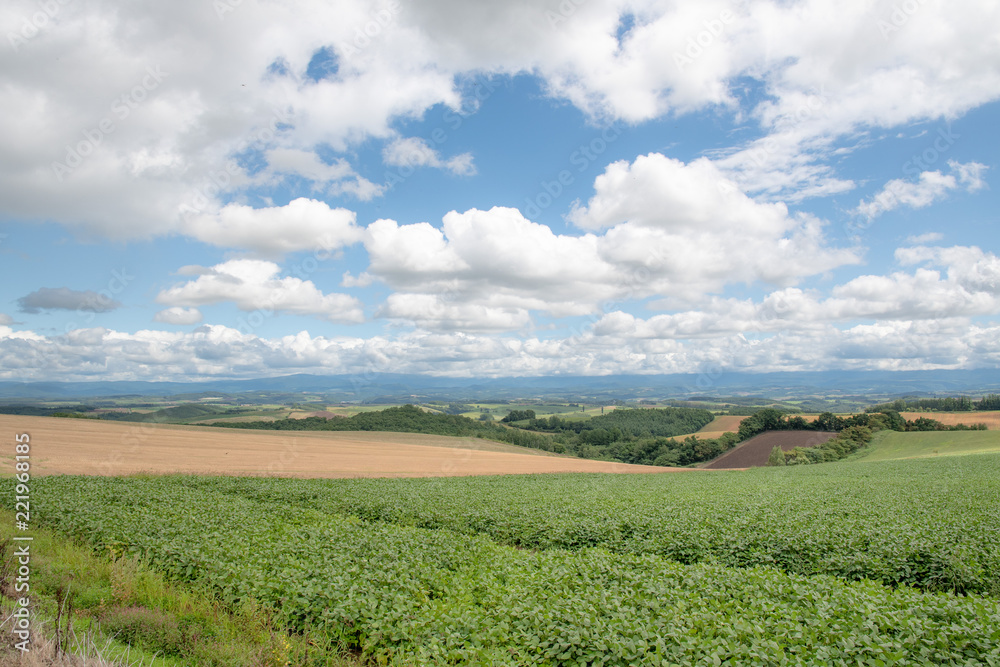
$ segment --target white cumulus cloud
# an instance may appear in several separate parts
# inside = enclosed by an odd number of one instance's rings
[[[944,173],[938,170],[921,172],[916,181],[894,179],[888,182],[878,193],[868,200],[862,200],[853,212],[869,220],[900,207],[923,208],[945,197],[948,193],[957,189],[973,192],[986,186],[982,175],[987,168],[984,164],[973,162],[964,164],[953,161],[948,161],[950,173]]]
[[[213,214],[192,215],[186,219],[185,229],[188,234],[202,241],[221,247],[247,249],[265,257],[273,257],[300,250],[313,250],[320,253],[332,252],[361,241],[365,231],[356,225],[356,213],[342,208],[332,208],[324,202],[300,197],[284,206],[257,208],[239,204],[230,204]]]
[[[420,167],[427,166],[445,170],[457,175],[471,175],[476,173],[472,155],[468,152],[446,159],[442,159],[438,152],[425,140],[417,137],[395,139],[383,149],[383,160],[387,165],[399,167]]]
[[[376,312],[376,316],[412,323],[420,328],[433,331],[470,332],[510,331],[526,327],[530,324],[530,313],[524,308],[513,308],[493,307],[480,303],[451,303],[434,294],[392,294],[387,299],[385,304]]]
[[[163,290],[155,297],[158,303],[173,306],[195,307],[224,302],[233,302],[243,311],[279,312],[315,316],[332,322],[357,323],[365,320],[360,302],[352,296],[341,294],[324,294],[310,281],[295,277],[279,277],[280,267],[273,262],[245,259],[230,261],[202,270],[196,279]]]
[[[203,319],[203,314],[196,308],[171,307],[157,312],[154,317],[154,321],[175,325],[190,325],[200,323]]]
[[[444,216],[441,229],[424,222],[404,226],[389,220],[379,220],[368,227],[369,237],[365,242],[371,262],[366,272],[391,286],[398,294],[417,295],[410,306],[405,305],[406,299],[398,297],[381,311],[390,317],[410,316],[413,320],[442,321],[452,318],[463,322],[466,329],[492,329],[505,322],[509,329],[523,326],[526,310],[542,310],[557,316],[589,313],[600,299],[611,298],[621,290],[614,268],[598,256],[598,239],[590,234],[583,236],[556,235],[549,227],[525,219],[517,209],[496,207],[488,211],[474,209],[461,213],[453,211]],[[438,314],[416,316],[429,308]],[[447,303],[427,295],[444,295]]]
[[[315,152],[305,150],[288,148],[275,148],[267,151],[266,158],[270,169],[265,175],[264,182],[272,181],[277,176],[292,175],[301,177],[312,182],[314,190],[324,190],[333,195],[349,194],[362,201],[367,201],[383,194],[384,188],[359,175],[346,159],[339,158],[330,163],[323,162]]]
[[[727,284],[762,282],[782,286],[791,285],[806,277],[860,261],[856,250],[832,247],[825,240],[822,220],[803,214],[792,215],[783,203],[761,203],[745,195],[711,161],[701,158],[688,164],[654,153],[626,162],[612,163],[595,181],[595,194],[585,205],[576,207],[568,216],[571,221],[586,229],[609,228],[600,239],[601,258],[642,278],[633,280],[638,297],[657,293],[675,300],[694,300],[723,289]]]

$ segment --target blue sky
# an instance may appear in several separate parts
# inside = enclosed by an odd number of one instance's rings
[[[753,370],[996,368],[1000,362],[1000,265],[996,227],[1000,100],[1000,8],[989,2],[696,2],[565,0],[558,2],[377,1],[176,3],[115,9],[86,0],[45,4],[15,0],[2,9],[0,136],[0,376],[8,380],[192,379],[313,373],[404,372],[468,376],[695,372],[710,369]]]

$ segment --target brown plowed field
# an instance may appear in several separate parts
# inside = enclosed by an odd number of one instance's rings
[[[183,473],[225,475],[269,475],[299,477],[416,477],[574,472],[643,473],[671,472],[683,469],[611,463],[551,455],[544,452],[479,439],[404,433],[366,432],[304,432],[241,430],[194,426],[161,425],[77,419],[0,415],[0,427],[8,443],[0,457],[5,472],[14,471],[14,434],[29,433],[31,473],[105,475]]]
[[[783,451],[790,451],[796,447],[812,447],[823,443],[837,436],[835,432],[807,431],[770,431],[751,438],[730,451],[704,466],[707,469],[727,469],[766,466],[770,454],[775,445],[780,446]]]

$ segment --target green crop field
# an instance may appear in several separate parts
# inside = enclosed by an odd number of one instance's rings
[[[577,475],[399,480],[311,480],[175,477],[117,478],[47,477],[32,480],[32,520],[84,540],[103,553],[140,555],[166,575],[201,588],[232,608],[253,601],[273,611],[275,622],[288,631],[324,635],[376,664],[423,665],[701,665],[973,665],[1000,664],[1000,454],[926,460],[855,462],[740,472],[650,476]]]
[[[985,456],[875,463],[850,462],[792,468],[659,476],[623,476],[588,474],[409,479],[302,480],[230,478],[181,478],[176,483],[266,502],[358,517],[362,520],[483,535],[501,543],[526,549],[578,549],[597,546],[619,553],[654,554],[684,563],[711,561],[734,567],[769,565],[800,574],[831,574],[850,579],[870,578],[888,584],[907,584],[929,589],[1000,594],[1000,522],[995,521],[1000,503],[1000,456]]]
[[[1000,431],[992,430],[988,431],[903,432],[885,431],[876,435],[875,443],[862,455],[864,461],[877,461],[912,458],[935,457],[1000,452]]]

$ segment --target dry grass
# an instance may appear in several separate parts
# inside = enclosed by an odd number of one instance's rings
[[[1000,411],[986,411],[982,412],[903,412],[899,414],[907,420],[913,421],[921,417],[937,420],[943,424],[948,425],[964,424],[969,425],[980,423],[986,424],[988,430],[1000,430]]]
[[[68,639],[69,652],[60,649],[45,623],[34,617],[31,622],[32,634],[28,652],[23,652],[15,647],[16,638],[7,628],[5,623],[0,626],[0,636],[2,640],[0,647],[0,667],[142,667],[148,663],[140,659],[132,659],[128,655],[122,660],[113,660],[106,657],[110,652],[110,639],[100,646],[89,632],[81,637],[73,631]]]
[[[711,422],[701,429],[699,432],[734,432],[738,431],[740,423],[747,417],[743,416],[721,415],[717,417]]]
[[[595,461],[551,455],[544,452],[479,439],[417,434],[372,432],[269,432],[208,427],[146,424],[75,419],[0,415],[0,427],[6,432],[31,434],[32,474],[66,474],[111,475],[183,473],[225,475],[268,475],[298,477],[416,477],[572,472],[645,473],[673,471],[678,469]],[[13,447],[2,458],[12,467]]]
[[[682,439],[687,437],[693,435],[700,439],[715,439],[722,436],[725,432],[737,432],[741,421],[747,417],[739,416],[722,415],[717,417],[711,422],[694,433],[676,436],[677,439]]]

